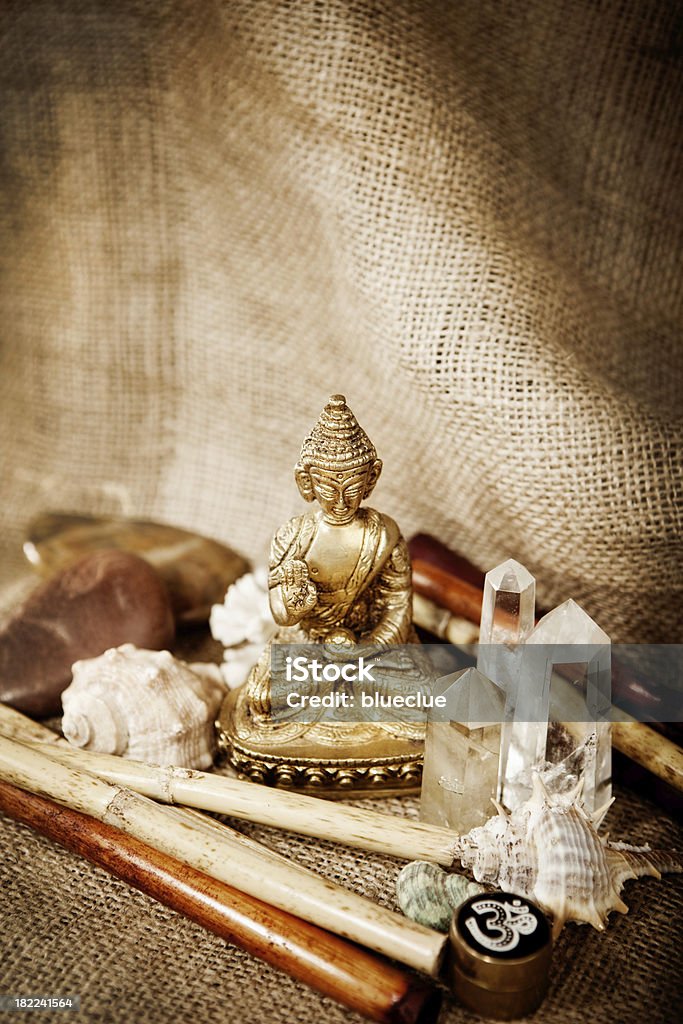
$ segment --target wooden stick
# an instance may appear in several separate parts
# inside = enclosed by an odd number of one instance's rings
[[[612,723],[612,741],[615,748],[652,773],[672,786],[683,793],[683,750],[669,739],[645,725],[636,721],[629,722],[619,721]]]
[[[480,620],[483,591],[473,584],[465,581],[438,567],[425,562],[420,559],[414,559],[412,564],[413,574],[413,584],[415,591],[442,607],[446,608],[454,615],[478,625]]]
[[[445,948],[446,937],[416,924],[294,864],[269,860],[264,871],[263,860],[244,856],[244,847],[232,838],[228,830],[219,837],[212,827],[192,827],[184,816],[168,808],[163,808],[144,797],[62,764],[56,758],[66,753],[56,744],[45,752],[0,736],[0,778],[115,826],[164,852],[242,891],[326,929],[434,976],[438,974]]]
[[[242,893],[100,821],[0,781],[0,811],[33,828],[229,942],[369,1018],[385,1024],[412,1024],[437,1018],[439,995],[429,984],[356,946]]]
[[[451,868],[454,859],[453,846],[457,836],[445,828],[288,791],[268,788],[227,777],[173,767],[160,767],[113,756],[50,745],[49,756],[64,765],[76,766],[113,784],[165,803],[176,803],[306,835],[342,843],[357,848],[406,860],[427,860]],[[40,752],[42,744],[30,743],[26,747]]]
[[[439,567],[462,580],[473,585],[479,589],[483,590],[485,578],[485,573],[460,553],[447,546],[430,534],[418,533],[409,538],[408,547],[412,562],[419,561]]]

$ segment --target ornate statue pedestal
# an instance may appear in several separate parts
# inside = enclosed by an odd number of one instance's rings
[[[242,776],[264,784],[308,790],[332,796],[379,789],[401,794],[417,788],[421,781],[425,726],[420,714],[413,711],[397,714],[384,710],[362,711],[357,683],[327,684],[327,693],[347,691],[350,706],[327,711],[286,711],[286,696],[293,688],[285,679],[283,668],[288,651],[305,651],[324,661],[343,663],[354,658],[348,649],[320,645],[303,647],[279,646],[275,650],[268,645],[243,686],[231,692],[223,702],[218,721],[219,745]],[[409,695],[430,693],[434,676],[430,661],[412,632],[410,644],[364,651],[372,663],[372,693]],[[301,639],[297,630],[280,630],[280,640]],[[322,693],[320,686],[313,686],[313,692]],[[270,710],[273,699],[276,711]]]
[[[229,693],[222,707],[218,721],[219,745],[240,775],[257,782],[330,796],[342,796],[381,789],[383,794],[417,791],[420,786],[425,727],[419,723],[395,725],[373,722],[336,722],[308,724],[269,721],[265,718],[254,718],[246,686]]]

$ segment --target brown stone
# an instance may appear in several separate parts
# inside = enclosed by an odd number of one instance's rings
[[[91,551],[107,548],[133,552],[148,561],[156,570],[168,587],[175,618],[178,624],[207,621],[212,604],[222,602],[228,586],[249,569],[249,564],[242,556],[223,544],[179,528],[146,520],[53,513],[44,513],[30,524],[24,550],[27,558],[42,575],[49,576]]]
[[[128,642],[144,648],[161,649],[169,647],[174,638],[174,620],[166,587],[155,571],[141,558],[123,551],[105,550],[91,553],[38,587],[15,612],[0,631],[0,700],[27,714],[42,717],[61,713],[60,695],[71,680],[71,666],[77,660],[97,656],[109,648]]]

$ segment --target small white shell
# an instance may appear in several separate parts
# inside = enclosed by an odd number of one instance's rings
[[[228,686],[233,688],[242,684],[257,661],[264,647],[273,637],[277,629],[271,613],[269,603],[266,570],[260,569],[244,575],[228,588],[223,604],[211,607],[210,626],[213,637],[225,646],[224,661],[221,667],[223,677]]]
[[[130,644],[109,650],[99,657],[76,662],[73,666],[73,681],[62,695],[63,710],[62,731],[71,745],[99,752],[117,754],[130,759],[159,764],[205,769],[211,766],[215,750],[214,720],[225,691],[223,685],[210,673],[193,671],[187,664],[174,658],[168,651],[159,652],[140,649]]]

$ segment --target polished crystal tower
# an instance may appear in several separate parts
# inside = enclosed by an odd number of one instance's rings
[[[501,731],[499,780],[496,796],[501,798],[506,776],[511,739],[515,730],[514,711],[520,668],[522,645],[535,626],[535,580],[525,567],[513,559],[509,559],[488,572],[485,579],[477,662],[478,670],[496,683],[505,696],[505,713]],[[523,728],[517,723],[516,732]]]
[[[558,785],[569,786],[579,778],[584,780],[583,796],[586,808],[591,814],[606,805],[611,795],[611,742],[609,716],[611,701],[611,640],[576,602],[568,600],[545,615],[531,633],[522,649],[511,723],[505,725],[510,731],[505,768],[501,781],[501,797],[506,806],[513,808],[529,796],[531,789],[530,770],[535,766],[549,762],[558,766]]]
[[[500,749],[501,723],[505,705],[504,693],[497,685],[473,667],[439,679],[436,692],[446,697],[446,706],[432,713],[427,725],[420,811],[422,821],[451,828],[461,833],[483,824],[495,811],[492,801],[496,794]]]
[[[480,671],[484,671],[479,662],[483,659],[489,664],[495,664],[500,652],[490,645],[515,646],[525,641],[535,624],[535,580],[525,567],[513,559],[509,559],[488,572],[485,578],[479,638],[480,646],[478,664]]]

